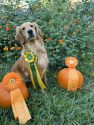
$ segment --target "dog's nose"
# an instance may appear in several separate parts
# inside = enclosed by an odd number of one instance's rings
[[[28,30],[28,32],[31,36],[33,33],[33,31],[32,30]]]

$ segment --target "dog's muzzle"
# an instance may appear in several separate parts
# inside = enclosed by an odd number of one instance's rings
[[[34,38],[35,37],[33,31],[31,30],[29,30],[27,31],[29,35],[29,39]]]

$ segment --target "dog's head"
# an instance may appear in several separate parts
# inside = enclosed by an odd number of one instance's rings
[[[38,24],[36,22],[30,23],[32,22],[28,22],[24,23],[20,26],[17,27],[16,32],[16,36],[15,37],[17,41],[21,42],[21,44],[25,44],[25,41],[34,41],[35,39],[39,39],[43,36],[40,34],[42,34],[40,29],[39,28]]]

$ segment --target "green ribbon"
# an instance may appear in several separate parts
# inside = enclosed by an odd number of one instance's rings
[[[39,72],[35,63],[37,61],[37,57],[30,51],[26,51],[24,54],[24,59],[26,63],[27,61],[30,74],[30,77],[33,85],[35,89],[39,88],[43,89],[47,88],[46,87],[42,81],[40,76]]]

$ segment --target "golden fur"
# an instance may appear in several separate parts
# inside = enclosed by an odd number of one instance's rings
[[[31,23],[32,22],[25,22],[27,23],[23,23],[21,26],[17,27],[16,31],[16,35],[15,37],[17,41],[19,41],[22,46],[23,49],[22,50],[20,58],[18,59],[12,68],[12,71],[19,73],[22,77],[24,81],[26,81],[30,80],[29,73],[26,62],[24,60],[24,56],[23,58],[24,53],[26,50],[30,50],[38,57],[38,61],[36,63],[37,66],[42,79],[44,79],[45,82],[47,82],[46,77],[46,70],[48,66],[49,60],[48,62],[47,52],[44,46],[44,43],[41,35],[41,31],[38,26],[35,22]],[[34,31],[32,32],[34,33],[30,33],[34,35],[33,37],[30,37],[30,34],[28,34],[29,29],[30,30]]]

